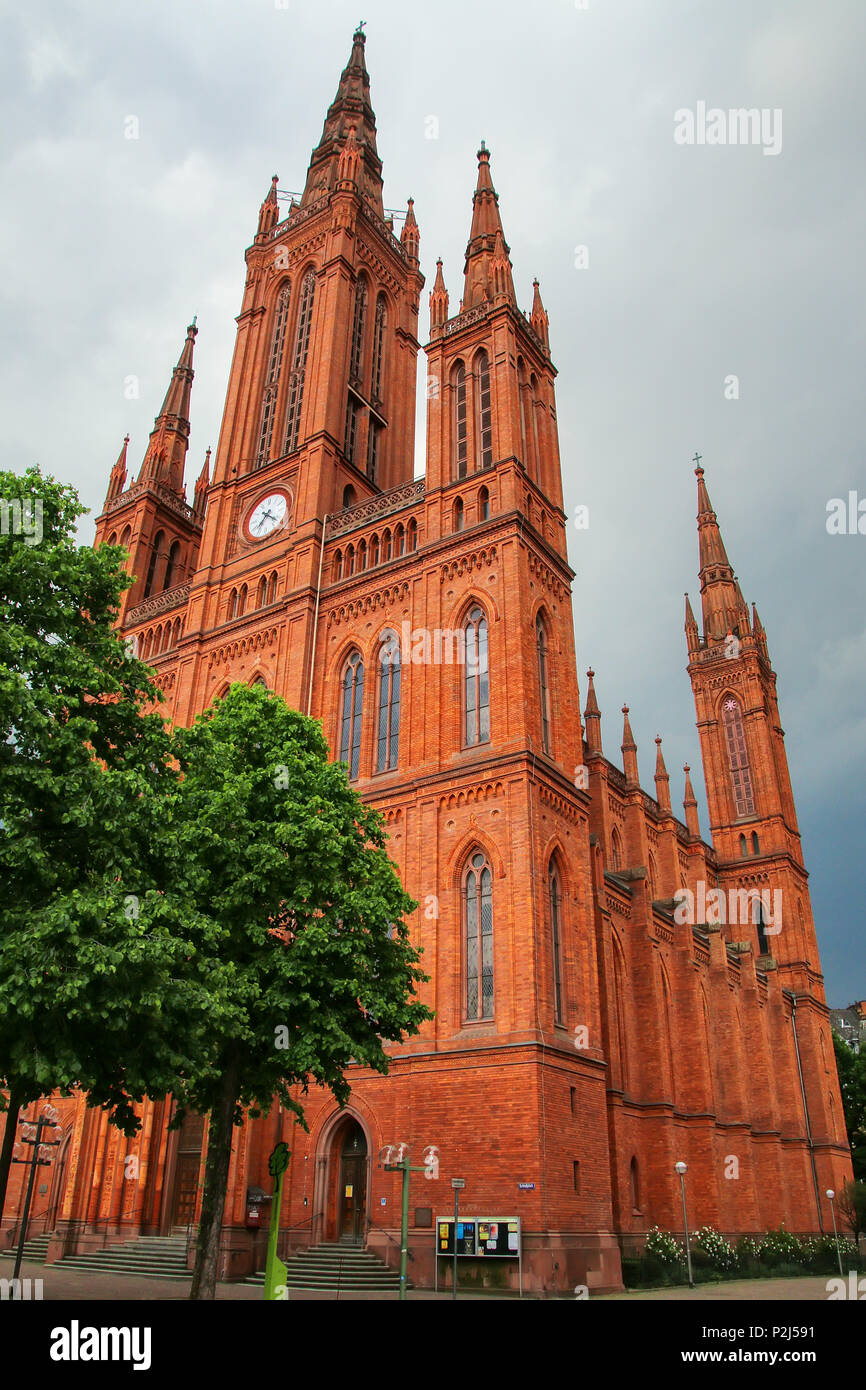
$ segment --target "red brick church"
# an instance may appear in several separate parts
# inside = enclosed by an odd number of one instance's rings
[[[127,479],[126,442],[112,474],[95,541],[125,545],[132,576],[119,625],[158,674],[169,718],[187,724],[235,681],[260,682],[320,721],[361,796],[383,813],[402,882],[420,905],[410,924],[431,981],[421,991],[436,1019],[393,1052],[388,1077],[353,1069],[347,1109],[319,1091],[307,1099],[308,1136],[279,1110],[235,1132],[221,1276],[238,1277],[263,1264],[263,1237],[248,1228],[248,1189],[270,1189],[266,1158],[279,1137],[292,1149],[282,1223],[292,1247],[353,1240],[395,1262],[400,1180],[379,1162],[383,1145],[408,1143],[414,1163],[437,1145],[439,1178],[411,1177],[411,1280],[433,1283],[438,1217],[453,1210],[452,1176],[465,1177],[464,1214],[521,1219],[524,1285],[542,1291],[618,1286],[621,1258],[650,1227],[681,1228],[678,1161],[685,1161],[691,1220],[735,1236],[783,1225],[800,1233],[831,1228],[825,1188],[841,1186],[850,1164],[816,937],[766,633],[743,599],[698,465],[699,613],[686,601],[685,631],[711,828],[703,840],[688,768],[680,820],[658,739],[652,795],[643,789],[626,707],[619,761],[606,756],[591,670],[581,718],[548,316],[536,280],[529,315],[519,307],[487,148],[480,147],[461,297],[453,310],[440,260],[429,301],[426,475],[412,476],[421,275],[412,199],[398,231],[386,213],[363,32],[357,32],[300,195],[282,218],[274,178],[250,248],[218,451],[205,459],[188,505],[185,481],[196,326],[190,327],[136,480]],[[129,1142],[80,1101],[60,1100],[64,1140],[33,1225],[52,1234],[49,1257],[194,1224],[203,1168],[201,1119],[169,1133],[172,1100],[143,1104],[140,1136]],[[13,1188],[6,1223],[17,1221]]]

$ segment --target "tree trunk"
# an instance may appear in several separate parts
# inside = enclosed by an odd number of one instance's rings
[[[207,1154],[201,1216],[190,1296],[191,1300],[214,1299],[217,1279],[220,1241],[231,1153],[234,1109],[239,1087],[239,1062],[237,1057],[231,1057],[223,1077],[222,1092],[219,1100],[210,1113]]]
[[[6,1123],[2,1146],[0,1150],[0,1221],[2,1221],[9,1176],[11,1169],[12,1154],[17,1135],[17,1125],[23,1097],[23,1093],[13,1086],[10,1090],[8,1107],[5,1113]]]

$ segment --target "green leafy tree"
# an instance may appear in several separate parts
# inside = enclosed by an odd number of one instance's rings
[[[147,929],[137,910],[140,898],[158,890],[158,864],[151,862],[160,793],[175,777],[169,765],[170,743],[160,716],[144,712],[159,698],[146,667],[130,655],[112,627],[127,580],[119,547],[78,547],[74,527],[84,511],[74,490],[31,468],[24,476],[0,472],[0,866],[0,1083],[9,1094],[0,1166],[0,1215],[2,1211],[19,1109],[54,1088],[86,1087],[90,1103],[108,1107],[112,1120],[130,1133],[137,1127],[129,1086],[138,1070],[151,1079],[155,1069],[145,1041],[151,1014],[159,1014],[179,946],[167,923],[157,917]],[[162,1075],[169,1073],[171,1054],[165,1054]],[[131,1032],[139,1041],[124,1047]]]
[[[852,1233],[853,1238],[856,1242],[861,1233],[866,1232],[866,1182],[854,1180],[844,1182],[837,1198],[837,1206],[841,1216]]]
[[[242,1124],[244,1108],[265,1113],[276,1097],[304,1123],[301,1098],[311,1082],[328,1087],[341,1104],[351,1092],[346,1073],[351,1061],[384,1073],[389,1065],[384,1043],[415,1032],[431,1012],[413,996],[421,974],[403,917],[417,906],[404,892],[386,851],[381,816],[365,806],[348,783],[345,766],[330,762],[321,727],[264,689],[236,685],[189,729],[176,729],[174,743],[183,776],[165,801],[165,840],[172,848],[174,866],[167,892],[190,949],[178,979],[197,999],[196,1035],[189,1047],[189,1067],[180,1067],[172,1088],[181,1108],[210,1116],[201,1220],[191,1298],[213,1298],[234,1124]],[[201,1049],[201,1023],[206,1023],[207,1044]]]
[[[866,1181],[866,1050],[862,1046],[858,1054],[834,1031],[833,1040],[848,1140],[851,1148],[854,1177],[861,1182]]]

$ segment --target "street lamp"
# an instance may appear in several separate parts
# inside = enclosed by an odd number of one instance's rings
[[[690,1252],[687,1210],[684,1178],[687,1171],[687,1163],[680,1161],[675,1164],[675,1170],[680,1178],[682,1198],[685,1241],[689,1288],[694,1287]]]
[[[22,1261],[37,1166],[51,1166],[51,1149],[59,1145],[60,1140],[45,1140],[42,1135],[46,1129],[60,1129],[59,1114],[53,1106],[46,1105],[36,1122],[21,1118],[18,1122],[21,1127],[21,1142],[31,1148],[30,1158],[13,1157],[11,1162],[26,1164],[30,1168],[20,1225],[19,1237],[12,1280],[18,1280]]]
[[[832,1189],[826,1189],[826,1195],[830,1203],[834,1230],[834,1236],[836,1245],[840,1276],[844,1279],[837,1225],[835,1215],[835,1209],[834,1205],[835,1191]]]

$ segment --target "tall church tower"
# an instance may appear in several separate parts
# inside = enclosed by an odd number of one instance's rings
[[[126,487],[128,435],[112,472],[102,514],[97,518],[95,544],[122,544],[130,554],[129,569],[135,580],[122,597],[120,621],[124,625],[133,609],[158,609],[163,593],[173,594],[195,571],[201,538],[207,487],[206,467],[196,485],[194,506],[187,505],[185,490],[185,466],[190,430],[190,404],[193,379],[193,354],[197,330],[195,320],[187,329],[186,339],[148,442],[146,453],[136,481]]]
[[[816,935],[776,692],[776,675],[770,663],[766,633],[754,605],[750,614],[726,552],[698,458],[698,523],[702,631],[686,596],[686,635],[705,778],[712,841],[716,854],[718,885],[726,900],[728,919],[735,900],[738,918],[723,929],[728,942],[750,941],[760,966],[778,970],[779,983],[791,1001],[809,1113],[807,1123],[818,1149],[844,1143],[844,1126]],[[755,923],[756,893],[764,900]]]
[[[309,166],[303,193],[280,221],[276,176],[260,210],[256,236],[246,254],[247,274],[198,570],[191,594],[187,632],[189,639],[288,596],[288,648],[261,672],[297,708],[308,709],[315,599],[322,562],[325,518],[412,479],[418,308],[423,279],[419,269],[419,235],[411,198],[400,238],[383,209],[381,168],[365,58],[365,34],[359,29]],[[211,700],[214,689],[204,689],[194,660],[182,680],[177,715],[185,720]]]

